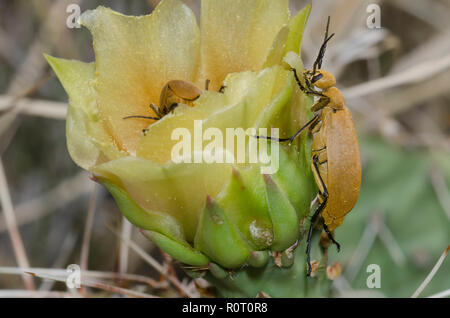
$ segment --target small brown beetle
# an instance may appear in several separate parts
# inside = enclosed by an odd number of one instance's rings
[[[171,80],[165,84],[161,91],[160,98],[159,107],[155,106],[154,104],[150,104],[150,108],[154,111],[157,117],[135,115],[131,116],[124,117],[124,119],[137,118],[158,120],[174,110],[178,105],[180,103],[187,104],[185,105],[193,106],[193,102],[199,98],[203,91],[193,84],[189,82],[181,80]],[[208,87],[209,80],[206,83],[206,90]]]

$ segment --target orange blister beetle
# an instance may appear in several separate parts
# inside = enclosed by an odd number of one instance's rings
[[[158,120],[162,118],[171,112],[177,107],[179,103],[185,104],[189,106],[193,106],[194,101],[198,99],[202,93],[202,90],[192,83],[187,81],[179,80],[171,80],[165,84],[161,91],[159,104],[159,108],[153,104],[150,104],[150,108],[153,110],[157,117],[136,115],[124,117],[124,119],[138,118],[143,119],[149,119]],[[206,89],[208,89],[209,81],[206,81]]]
[[[316,222],[320,216],[323,221],[323,228],[332,242],[340,249],[340,245],[334,239],[333,232],[343,221],[347,213],[352,210],[359,196],[361,179],[361,163],[357,137],[350,111],[345,104],[345,100],[341,92],[335,87],[336,81],[333,75],[327,71],[321,69],[322,61],[326,48],[327,43],[334,35],[328,36],[330,17],[328,19],[325,37],[312,70],[307,70],[302,73],[303,84],[298,75],[296,69],[292,69],[296,80],[302,91],[309,95],[320,98],[310,108],[316,115],[292,136],[284,139],[279,139],[268,137],[262,137],[283,142],[291,142],[307,127],[313,135],[312,156],[311,166],[319,191],[318,197],[319,205],[312,217],[308,234],[306,251],[308,268],[307,275],[311,275],[310,253],[312,233]]]

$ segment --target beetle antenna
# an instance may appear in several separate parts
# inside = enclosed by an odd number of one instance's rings
[[[330,21],[330,16],[328,16],[327,24],[326,29],[325,35],[323,43],[320,48],[318,55],[314,63],[313,70],[313,74],[315,74],[316,70],[321,68],[327,45],[328,41],[335,35],[334,33],[329,36],[328,36]]]
[[[133,119],[131,118],[140,119],[148,119],[159,120],[159,118],[147,116],[126,116],[128,117],[123,117],[124,121],[126,119]]]

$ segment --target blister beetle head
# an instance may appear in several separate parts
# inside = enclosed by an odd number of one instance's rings
[[[317,69],[314,73],[311,71],[306,72],[306,80],[307,80],[313,85],[320,89],[324,90],[334,86],[336,84],[336,80],[334,76],[329,72],[325,70]]]

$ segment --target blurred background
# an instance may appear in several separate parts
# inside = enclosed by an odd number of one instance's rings
[[[361,195],[356,206],[335,234],[344,249],[339,253],[331,247],[329,258],[331,262],[337,261],[343,266],[343,275],[334,282],[330,297],[411,297],[430,273],[436,276],[428,283],[424,284],[420,296],[450,297],[450,261],[442,256],[450,241],[450,21],[450,0],[392,0],[388,1],[340,0],[313,0],[313,7],[302,45],[302,56],[307,67],[313,63],[322,40],[327,16],[331,15],[331,30],[337,34],[328,46],[323,67],[334,74],[352,112],[360,143],[363,168]],[[124,220],[113,200],[102,187],[97,187],[86,172],[76,166],[70,158],[65,145],[65,116],[67,97],[62,87],[45,62],[42,52],[61,57],[92,62],[94,58],[89,32],[83,28],[67,28],[67,5],[78,4],[82,11],[104,5],[126,14],[141,15],[150,13],[159,0],[101,1],[63,0],[0,0],[0,297],[39,297],[106,296],[117,295],[144,296],[140,293],[176,297],[212,295],[205,281],[189,279],[168,257],[146,240]],[[79,264],[92,283],[78,292],[67,290],[64,283],[58,282],[70,264]],[[369,264],[378,264],[381,270],[381,287],[370,289],[366,284]],[[291,0],[292,14],[304,7],[308,1]],[[198,15],[200,0],[184,0]],[[22,276],[20,268],[28,268],[40,277]],[[440,258],[442,262],[437,272],[431,271]],[[373,4],[379,5],[380,29],[377,24],[377,8]]]

